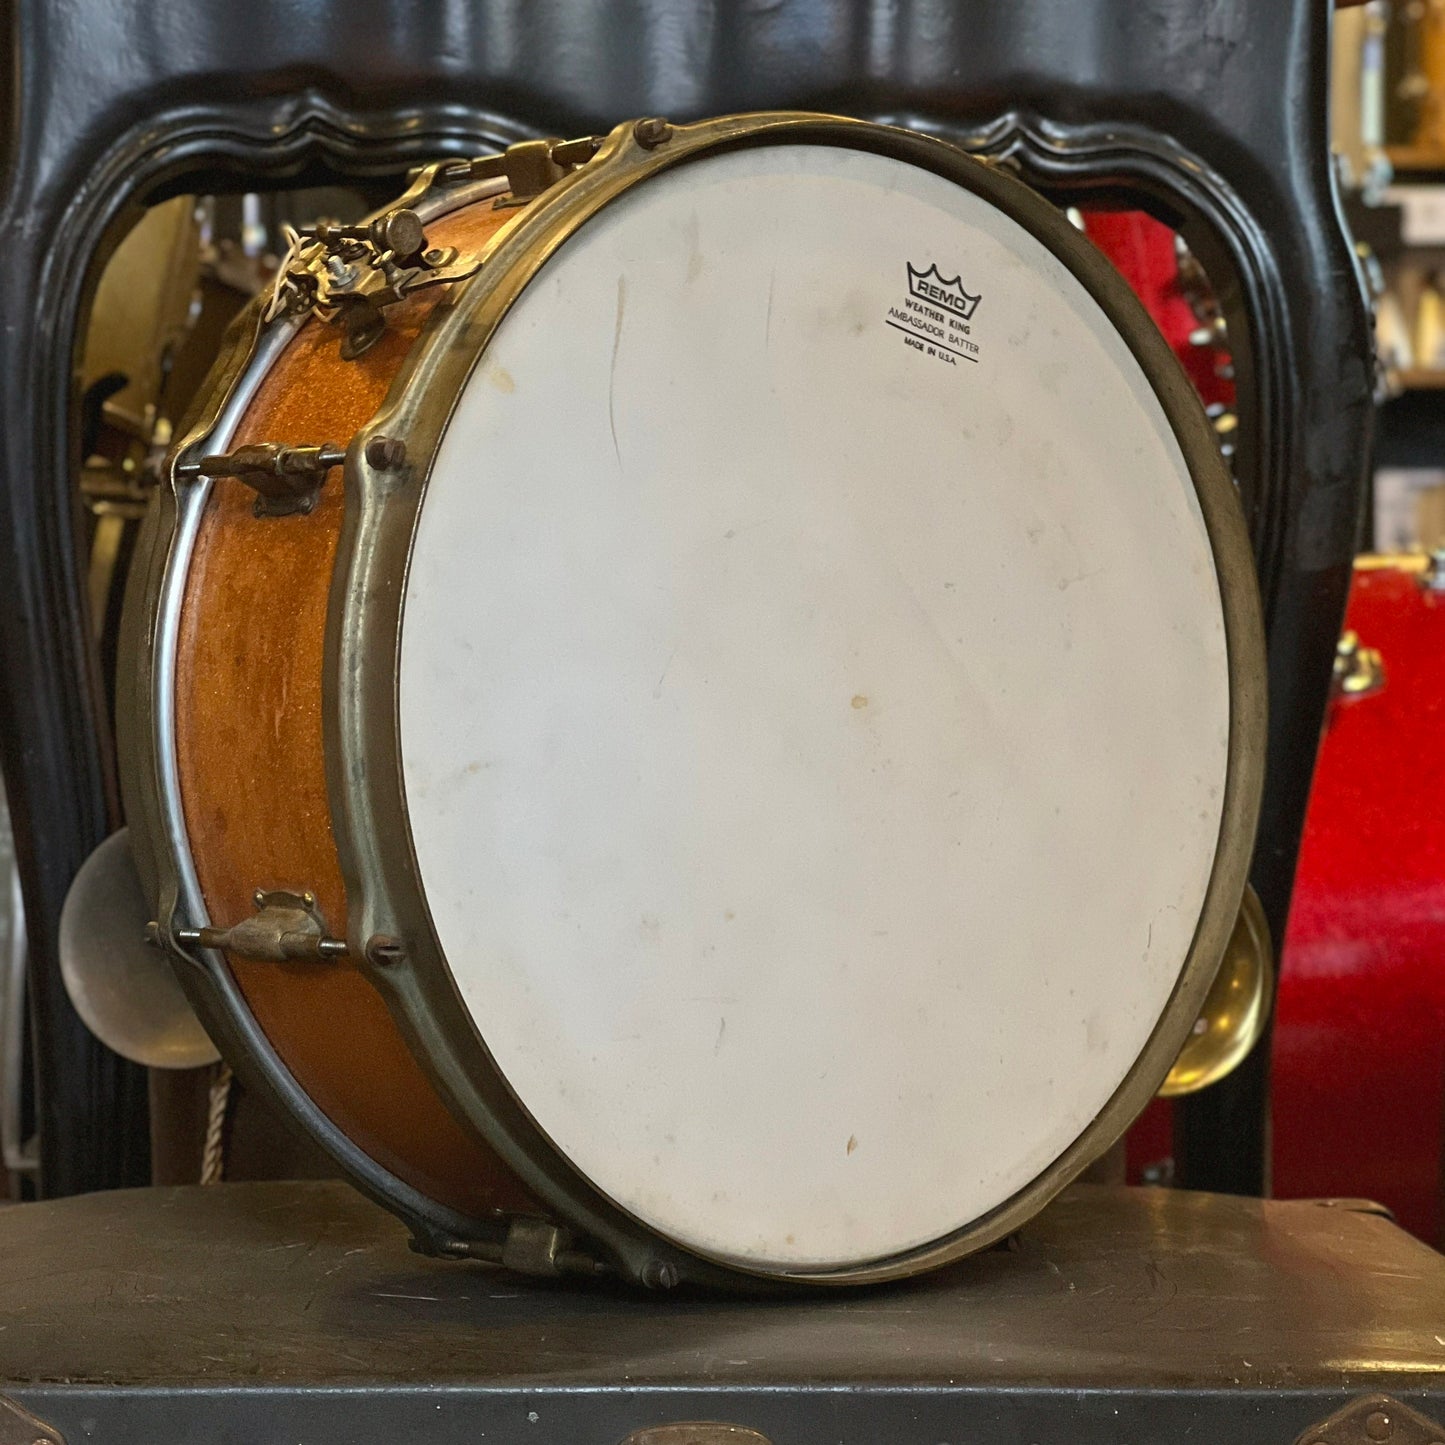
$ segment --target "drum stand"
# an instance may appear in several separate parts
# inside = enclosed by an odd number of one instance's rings
[[[1253,878],[1276,938],[1281,936],[1356,533],[1373,406],[1370,326],[1352,250],[1335,211],[1326,136],[1328,8],[1318,0],[1046,0],[895,5],[826,0],[763,9],[686,3],[603,12],[589,5],[413,5],[142,0],[71,0],[8,7],[2,37],[13,71],[0,290],[0,529],[6,556],[0,607],[0,740],[28,914],[42,1193],[56,1197],[139,1178],[143,1082],[84,1033],[59,983],[55,925],[78,865],[117,821],[113,772],[75,542],[71,358],[103,235],[124,207],[166,194],[390,172],[445,154],[469,155],[535,134],[578,135],[636,115],[698,116],[778,106],[840,111],[934,130],[1008,166],[1059,201],[1112,200],[1149,209],[1179,229],[1220,287],[1229,326],[1241,416],[1234,462],[1252,531],[1270,641],[1268,782]],[[806,1375],[822,1418],[844,1408],[820,1381],[889,1380],[850,1417],[865,1435],[869,1408],[908,1410],[891,1391],[918,1389],[916,1428],[941,1439],[1031,1408],[1040,1391],[1175,1381],[1175,1365],[1111,1329],[1170,1319],[1179,1279],[1153,1260],[1180,1247],[1174,1229],[1215,1230],[1217,1279],[1191,1265],[1197,1348],[1218,1353],[1228,1335],[1241,1357],[1193,1375],[1250,1400],[1264,1358],[1287,1380],[1292,1349],[1308,1352],[1298,1302],[1330,1298],[1353,1319],[1370,1255],[1394,1258],[1409,1245],[1371,1217],[1173,1198],[1061,1205],[1027,1249],[1064,1251],[1026,1287],[1008,1285],[1009,1257],[978,1265],[1003,1304],[950,1284],[801,1308],[687,1304],[660,1315],[631,1302],[527,1293],[509,1316],[480,1297],[509,1287],[482,1275],[421,1266],[396,1253],[391,1228],[350,1195],[301,1190],[226,1207],[213,1195],[154,1208],[153,1224],[194,1231],[292,1229],[291,1216],[328,1220],[326,1239],[339,1243],[351,1222],[379,1237],[353,1296],[316,1278],[332,1329],[326,1361],[270,1330],[253,1372],[360,1386],[416,1362],[420,1326],[399,1294],[435,1294],[449,1323],[431,1390],[465,1375],[467,1387],[546,1415],[564,1382],[593,1439],[620,1437],[618,1382],[624,1372],[672,1391],[646,1418],[725,1413],[695,1393],[728,1379],[755,1393]],[[1181,1183],[1249,1194],[1265,1186],[1267,1046],[1235,1075],[1183,1107],[1177,1141]],[[147,1248],[144,1196],[59,1204],[2,1221],[11,1279],[40,1279],[103,1226]],[[0,1379],[130,1379],[98,1332],[0,1336]],[[243,1364],[226,1352],[210,1372],[200,1319],[178,1315],[155,1352],[196,1381],[232,1382]],[[1250,1307],[1243,1276],[1269,1278],[1266,1219],[1293,1239],[1296,1303]],[[215,1310],[248,1271],[244,1259],[193,1246]],[[1391,1364],[1339,1345],[1332,1390],[1361,1389]],[[1106,1395],[1078,1407],[1075,1435],[1122,1439]],[[1076,1277],[1064,1269],[1069,1219],[1102,1231]],[[526,1354],[550,1317],[568,1345],[545,1370]],[[1416,1251],[1388,1295],[1410,1294],[1439,1263]],[[1264,1438],[1282,1439],[1314,1417],[1314,1403],[1282,1411]],[[308,1238],[286,1236],[255,1270],[309,1256]],[[901,1337],[952,1341],[914,1372]],[[1129,1250],[1114,1254],[1101,1210],[1132,1220]],[[94,1355],[38,1353],[41,1340],[93,1341]],[[1395,1345],[1417,1363],[1441,1348],[1429,1333]],[[303,1321],[305,1298],[277,1297],[278,1316]],[[78,1320],[92,1284],[66,1284]],[[1080,1310],[1089,1293],[1130,1307]],[[459,1399],[441,1391],[437,1433]],[[779,1438],[802,1438],[764,1410]]]

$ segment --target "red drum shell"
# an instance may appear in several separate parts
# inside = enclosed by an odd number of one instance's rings
[[[1322,740],[1281,965],[1273,1064],[1274,1192],[1283,1197],[1324,1196],[1369,1197],[1388,1205],[1405,1228],[1431,1243],[1442,1240],[1442,1140],[1445,1136],[1445,594],[1424,587],[1418,567],[1364,565],[1355,574],[1346,621],[1364,647],[1379,650],[1385,683],[1378,692],[1334,701]]]

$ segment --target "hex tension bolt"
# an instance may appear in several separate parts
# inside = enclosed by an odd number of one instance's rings
[[[405,463],[407,452],[406,443],[399,438],[380,435],[369,438],[365,448],[365,458],[370,465],[379,470],[396,470]]]

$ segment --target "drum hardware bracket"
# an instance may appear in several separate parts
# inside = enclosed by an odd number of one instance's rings
[[[1358,1397],[1321,1422],[1308,1428],[1297,1437],[1296,1445],[1445,1445],[1445,1428],[1399,1400],[1384,1394],[1371,1394]]]
[[[243,446],[226,454],[204,456],[198,461],[179,464],[175,470],[178,477],[235,478],[258,493],[252,510],[258,519],[308,514],[315,508],[327,472],[345,462],[345,452],[329,443],[311,446],[288,446],[269,442]]]
[[[602,136],[588,136],[570,140],[547,138],[522,141],[509,146],[505,151],[445,166],[436,178],[446,184],[505,178],[509,194],[498,199],[496,207],[511,207],[525,204],[592,159],[604,142]]]
[[[277,962],[324,960],[346,956],[349,950],[345,940],[330,936],[314,895],[310,892],[294,893],[286,890],[258,891],[253,895],[257,914],[229,927],[180,928],[174,932],[177,943],[218,950],[253,960]]]
[[[441,1243],[440,1252],[448,1257],[473,1259],[495,1264],[512,1271],[536,1277],[597,1276],[608,1272],[604,1262],[577,1248],[574,1234],[548,1220],[529,1216],[518,1216],[510,1219],[507,1234],[502,1242],[450,1240]]]
[[[377,341],[385,328],[384,309],[417,291],[470,278],[481,266],[481,257],[445,247],[430,247],[420,218],[409,206],[399,205],[358,226],[322,221],[301,230],[286,227],[288,247],[263,316],[266,322],[283,315],[312,315],[326,322],[341,322],[346,332],[340,351],[344,360],[356,360]],[[427,168],[408,196],[443,174],[440,169]]]

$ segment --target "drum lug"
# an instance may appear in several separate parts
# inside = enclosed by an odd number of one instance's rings
[[[314,509],[328,470],[344,464],[345,452],[329,443],[313,446],[287,446],[270,442],[243,446],[230,453],[204,456],[199,461],[180,464],[175,470],[178,477],[235,478],[258,493],[253,510],[258,518],[308,514]]]
[[[507,1234],[502,1242],[450,1240],[440,1243],[440,1252],[451,1257],[484,1260],[515,1272],[537,1277],[596,1276],[607,1273],[607,1266],[600,1260],[577,1248],[573,1232],[546,1219],[529,1216],[514,1216],[508,1222]]]
[[[506,179],[509,194],[494,203],[499,207],[524,205],[591,160],[604,143],[602,136],[588,136],[570,140],[547,138],[517,142],[502,152],[450,166],[441,173],[447,184],[494,179]]]
[[[502,157],[502,167],[508,182],[509,196],[505,200],[510,204],[521,204],[544,192],[569,173],[572,168],[555,158],[554,152],[562,143],[553,139],[539,139],[517,143],[507,148]]]
[[[287,227],[288,248],[263,315],[268,322],[278,316],[311,314],[326,322],[341,322],[347,329],[341,352],[343,359],[354,360],[371,347],[385,329],[384,308],[420,290],[469,278],[481,267],[480,256],[460,254],[455,248],[430,247],[419,216],[407,206],[399,204],[367,223],[349,226],[323,221],[299,231]],[[434,183],[441,172],[428,168],[407,197]]]
[[[253,960],[278,962],[323,960],[345,956],[349,951],[345,941],[331,936],[312,892],[293,893],[285,890],[258,891],[253,895],[257,914],[223,930],[214,927],[177,929],[174,936],[179,944],[215,949]]]
[[[569,1231],[543,1219],[520,1217],[512,1220],[501,1252],[501,1263],[504,1268],[531,1275],[556,1276],[563,1272],[561,1261],[571,1253],[573,1238]]]

